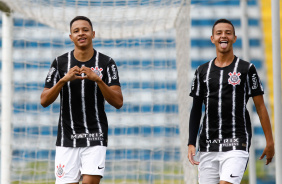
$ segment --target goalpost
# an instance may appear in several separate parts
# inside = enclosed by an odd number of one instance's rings
[[[11,143],[5,141],[7,146],[11,146],[11,158],[6,157],[1,161],[2,169],[1,183],[54,183],[54,167],[55,145],[59,107],[59,100],[55,101],[53,105],[45,109],[40,106],[40,95],[44,86],[44,81],[51,63],[55,57],[72,49],[73,45],[68,37],[70,20],[77,15],[85,15],[92,20],[96,36],[94,40],[94,48],[101,52],[112,57],[118,65],[122,90],[124,95],[124,105],[121,110],[116,110],[107,104],[105,106],[109,124],[109,144],[107,154],[105,176],[101,183],[158,183],[162,184],[185,183],[193,184],[197,182],[196,167],[191,166],[188,162],[187,155],[188,125],[190,102],[188,98],[191,78],[189,53],[190,41],[189,35],[190,21],[190,0],[126,0],[122,1],[108,0],[97,1],[93,0],[3,0],[13,11],[12,17],[14,21],[13,36],[13,54],[9,61],[13,70],[10,77],[12,90],[8,94],[13,94],[11,107],[5,109],[11,112],[10,119],[3,121],[4,99],[4,93],[2,92],[2,136],[8,134],[12,136]],[[4,135],[3,123],[13,127]],[[3,177],[3,170],[10,168],[9,176]],[[2,13],[2,31],[4,28],[4,13]],[[4,58],[2,64],[2,76],[4,71]],[[2,137],[2,157],[4,148]],[[2,90],[5,85],[2,78]]]
[[[1,10],[3,11],[2,22],[2,63],[2,69],[1,82],[2,86],[1,95],[1,150],[1,183],[9,183],[11,163],[11,132],[12,106],[12,96],[13,92],[12,79],[13,68],[12,63],[12,46],[13,48],[12,33],[13,21],[11,15],[11,10],[4,4],[0,1]]]
[[[271,2],[272,26],[272,32],[273,38],[272,38],[273,60],[273,69],[274,91],[274,100],[275,98],[274,107],[274,111],[275,135],[275,147],[276,155],[275,153],[276,172],[275,170],[276,176],[276,183],[278,184],[282,184],[282,178],[281,174],[282,170],[282,158],[281,154],[280,154],[282,150],[281,145],[282,147],[282,137],[280,134],[282,127],[280,122],[281,120],[281,106],[282,108],[281,101],[281,44],[280,33],[281,35],[280,18],[281,14],[280,9],[280,3],[282,2],[272,0]]]

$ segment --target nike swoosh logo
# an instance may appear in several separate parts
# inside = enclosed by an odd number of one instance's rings
[[[240,176],[234,176],[231,174],[230,176],[231,178],[238,177]]]
[[[105,167],[102,167],[98,166],[98,169],[103,169]]]
[[[210,79],[205,80],[207,79],[203,80],[204,84],[205,83],[212,78],[208,78]]]

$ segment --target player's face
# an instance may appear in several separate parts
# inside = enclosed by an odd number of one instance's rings
[[[70,39],[74,42],[75,46],[81,48],[85,48],[92,47],[92,40],[95,36],[95,32],[92,30],[91,26],[87,21],[83,20],[78,20],[72,23],[71,30]]]
[[[222,53],[226,53],[233,50],[233,43],[235,43],[237,38],[235,35],[232,25],[231,25],[227,23],[217,23],[219,24],[215,25],[213,32],[213,35],[211,36],[211,40],[213,44],[215,44],[217,51]]]

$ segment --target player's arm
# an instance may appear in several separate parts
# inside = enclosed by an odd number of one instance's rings
[[[66,82],[60,80],[56,85],[51,88],[44,88],[42,93],[41,96],[41,104],[43,107],[47,107],[55,101],[59,94],[62,88],[65,84]]]
[[[51,88],[44,88],[42,93],[41,96],[41,104],[43,107],[47,107],[55,101],[59,94],[63,86],[69,81],[71,81],[77,79],[82,79],[82,77],[77,75],[80,75],[80,69],[78,66],[74,66],[74,67],[70,69],[68,73],[62,78]]]
[[[271,162],[275,152],[274,147],[274,142],[273,138],[271,125],[270,121],[266,107],[264,103],[263,95],[257,95],[259,96],[254,96],[253,99],[258,115],[264,132],[266,140],[266,146],[260,158],[261,159],[263,159],[265,155],[266,157],[266,165],[267,165]]]
[[[101,80],[100,79],[97,83],[106,101],[111,105],[118,109],[120,109],[123,105],[123,97],[121,89],[121,87],[116,85],[110,86],[107,85]]]
[[[189,126],[189,131],[188,150],[188,158],[191,164],[193,165],[197,165],[200,163],[196,161],[195,162],[194,157],[196,153],[196,142],[199,128],[200,124],[201,115],[202,107],[202,102],[203,100],[199,97],[194,97],[193,99],[193,103],[190,115]]]
[[[81,72],[86,74],[85,75],[83,78],[84,79],[88,79],[94,81],[98,84],[99,88],[101,91],[106,101],[111,105],[118,109],[120,109],[123,105],[123,97],[121,89],[121,87],[117,85],[109,86],[106,84],[104,82],[100,77],[89,68],[84,66],[81,67]]]

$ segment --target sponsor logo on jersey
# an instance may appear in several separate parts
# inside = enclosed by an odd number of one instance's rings
[[[117,68],[116,70],[115,65],[113,65],[111,66],[113,74],[112,79],[115,79],[113,80],[117,79]]]
[[[193,91],[195,87],[196,74],[194,74],[192,82],[191,91]]]
[[[51,80],[51,78],[52,74],[57,70],[53,67],[52,66],[49,70],[47,77],[47,82],[50,82]]]
[[[57,172],[56,173],[57,177],[61,178],[62,177],[63,177],[65,173],[64,168],[65,166],[60,164],[58,165],[57,166]]]
[[[253,74],[252,77],[252,83],[253,81],[252,89],[257,89],[258,87],[258,83],[257,79],[256,74]]]
[[[230,76],[228,80],[228,83],[234,86],[237,85],[239,85],[241,81],[239,76],[241,76],[241,73],[240,72],[236,73],[236,72],[231,73],[231,71],[228,75]]]
[[[86,139],[90,141],[102,141],[104,140],[104,136],[103,133],[83,133],[79,134],[75,134],[71,135],[71,139]]]
[[[91,70],[95,73],[102,79],[103,75],[102,74],[103,69],[102,68],[98,68],[98,66],[94,67],[96,68],[92,67],[91,66]]]
[[[228,138],[224,139],[212,139],[214,140],[210,139],[206,140],[206,143],[209,144],[222,144],[223,147],[238,146],[239,146],[239,138]]]

